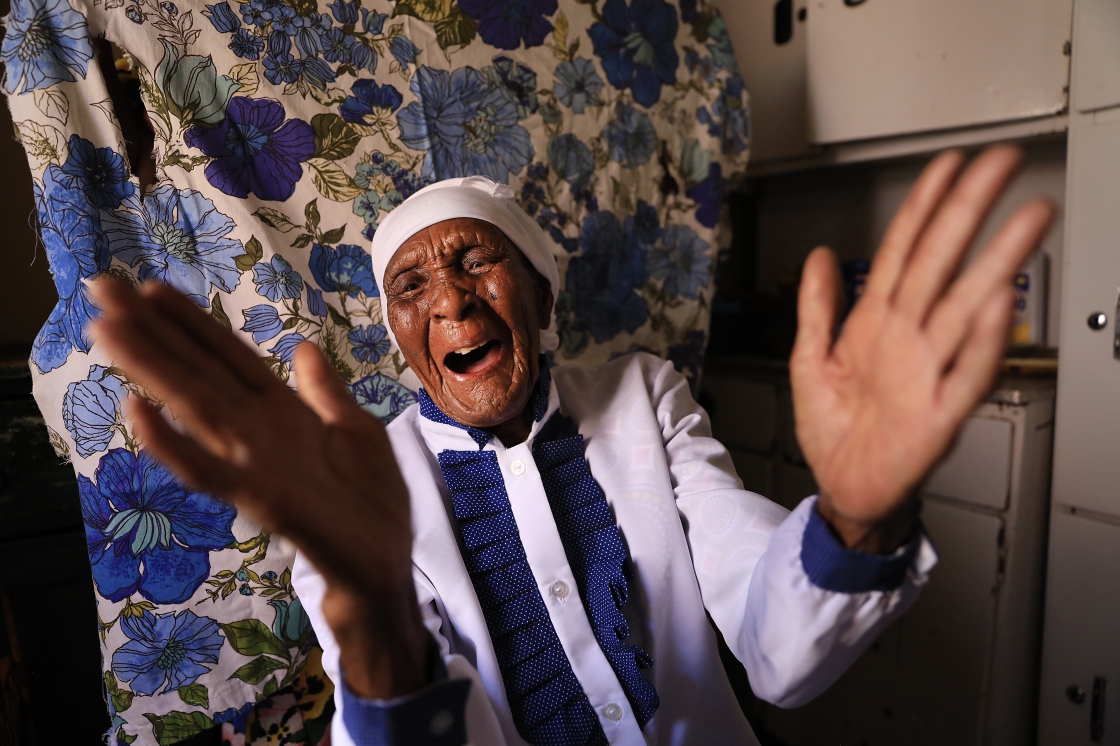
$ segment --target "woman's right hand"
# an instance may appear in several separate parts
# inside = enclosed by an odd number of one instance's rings
[[[252,350],[179,293],[164,285],[149,283],[137,290],[113,279],[93,282],[93,295],[104,314],[90,326],[92,335],[129,379],[164,400],[187,432],[178,432],[146,399],[131,398],[129,412],[143,446],[184,480],[230,502],[257,524],[290,538],[325,577],[327,588],[322,610],[340,646],[347,682],[358,695],[374,698],[396,697],[423,687],[427,670],[428,638],[417,604],[411,571],[411,530],[408,494],[382,424],[359,406],[315,344],[303,343],[295,352],[294,367],[299,385],[299,396],[277,379]]]

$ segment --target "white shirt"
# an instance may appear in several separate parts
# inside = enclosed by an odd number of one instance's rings
[[[815,586],[802,566],[800,546],[815,499],[809,497],[792,513],[762,497],[744,490],[725,448],[711,437],[708,417],[691,395],[686,381],[668,362],[639,353],[594,368],[574,365],[553,368],[548,410],[523,444],[508,448],[493,437],[484,449],[495,451],[527,558],[561,644],[611,744],[625,745],[757,743],[729,685],[706,614],[710,614],[732,652],[745,665],[755,695],[785,708],[800,705],[820,694],[839,677],[886,625],[909,608],[937,557],[925,536],[903,583],[896,590],[838,593]],[[450,677],[473,680],[466,713],[469,742],[482,745],[524,744],[514,724],[487,625],[459,549],[451,500],[435,455],[444,450],[479,450],[464,429],[427,420],[413,405],[387,427],[393,450],[409,489],[414,536],[413,563],[417,592],[427,626],[441,647]],[[603,490],[629,552],[633,570],[625,613],[632,631],[627,641],[650,652],[654,666],[643,672],[659,693],[660,707],[644,729],[639,727],[619,680],[596,640],[530,450],[535,436],[556,409],[578,423],[591,473]],[[334,682],[341,682],[338,647],[320,611],[324,581],[303,557],[297,557],[292,579],[324,650],[324,668]],[[342,698],[337,692],[332,741],[340,746],[354,746],[341,721]]]

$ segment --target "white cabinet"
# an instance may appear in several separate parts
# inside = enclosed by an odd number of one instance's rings
[[[1120,442],[1120,260],[1120,213],[1117,209],[1120,179],[1120,11],[1115,0],[1076,0],[1072,90],[1074,106],[1069,119],[1068,188],[1062,303],[1061,360],[1058,377],[1053,496],[1040,700],[1039,746],[1072,746],[1097,743],[1120,743],[1120,486],[1120,464],[1116,444]],[[1104,325],[1089,322],[1103,313]]]
[[[1008,380],[970,417],[953,449],[925,483],[923,519],[941,558],[913,609],[889,628],[831,690],[804,707],[791,710],[762,705],[761,725],[766,734],[790,746],[815,746],[838,743],[871,746],[1015,746],[1030,742],[1035,725],[1054,403],[1053,384],[1046,381]],[[781,370],[757,362],[709,361],[703,388],[711,409],[714,430],[733,444],[734,463],[748,467],[743,477],[749,488],[766,482],[772,489],[767,495],[790,508],[815,491],[812,475],[794,447],[792,412]],[[766,438],[754,440],[754,420],[765,424]],[[777,391],[777,402],[761,402],[760,391]]]
[[[954,449],[930,475],[924,489],[932,496],[942,496],[997,510],[1006,509],[1011,479],[1011,461],[1014,431],[1013,425],[1009,420],[974,417],[967,422],[959,435]]]
[[[989,690],[994,651],[991,637],[997,621],[1000,575],[1001,534],[1005,526],[1000,516],[933,499],[924,506],[923,519],[940,552],[939,564],[915,606],[898,622],[890,627],[832,689],[805,707],[789,710],[765,707],[765,730],[791,746],[830,744],[865,744],[869,746],[983,744],[984,705]]]
[[[1075,17],[1075,34],[1080,45],[1073,64],[1073,76],[1078,80],[1072,91],[1074,107],[1078,112],[1085,113],[1120,105],[1120,46],[1117,42],[1120,37],[1120,4],[1112,0],[1080,0]]]
[[[969,126],[1055,114],[1066,109],[1072,0],[871,0],[865,3],[848,0],[818,0],[808,9],[808,86],[811,140],[822,143],[864,139]]]
[[[1117,456],[1117,444],[1120,440],[1120,360],[1116,359],[1118,295],[1120,284],[1120,210],[1116,209],[1120,188],[1120,108],[1092,114],[1075,114],[1071,119],[1067,182],[1067,203],[1060,373],[1055,453],[1054,502],[1120,517],[1120,460]],[[1091,329],[1087,322],[1090,314],[1105,313],[1107,322],[1103,329]]]
[[[1050,558],[1047,583],[1046,642],[1043,655],[1039,739],[1040,746],[1074,746],[1120,742],[1120,566],[1120,525],[1085,518],[1066,510],[1055,512],[1051,523]]]
[[[729,35],[752,99],[752,168],[753,172],[875,159],[1063,131],[1068,101],[1073,0],[715,0],[727,23]],[[1107,70],[1120,65],[1120,45],[1115,44],[1093,63],[1094,69]],[[1094,0],[1107,13],[1120,17],[1115,0]],[[1093,27],[1100,36],[1113,33],[1098,23]],[[1113,95],[1103,83],[1098,97]]]

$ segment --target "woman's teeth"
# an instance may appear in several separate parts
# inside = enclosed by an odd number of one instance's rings
[[[444,361],[451,371],[461,374],[477,372],[498,360],[501,355],[502,343],[494,338],[477,345],[464,347],[453,351],[446,356]]]

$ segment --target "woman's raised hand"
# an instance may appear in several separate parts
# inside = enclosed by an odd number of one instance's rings
[[[286,535],[306,554],[328,582],[323,611],[341,647],[348,682],[360,695],[393,697],[424,685],[428,639],[418,610],[411,572],[411,532],[408,494],[381,422],[360,408],[318,348],[307,342],[295,351],[294,365],[299,387],[298,396],[281,382],[247,346],[180,294],[165,285],[149,283],[137,290],[113,279],[93,282],[93,297],[104,313],[90,328],[95,339],[130,379],[165,401],[187,432],[178,432],[147,400],[131,398],[128,412],[143,446],[186,481],[230,502],[263,527]]]
[[[915,489],[952,443],[967,416],[992,385],[1009,334],[1013,277],[1046,233],[1055,209],[1040,198],[1024,204],[1005,222],[985,249],[958,275],[959,269],[984,220],[1020,165],[1023,156],[1016,147],[996,146],[979,155],[963,174],[965,156],[955,151],[943,153],[928,165],[894,219],[873,262],[864,292],[836,337],[841,290],[836,260],[829,248],[817,248],[807,259],[800,288],[798,333],[790,364],[798,440],[820,488],[819,510],[849,547],[878,552],[891,551],[907,538],[916,510]]]

